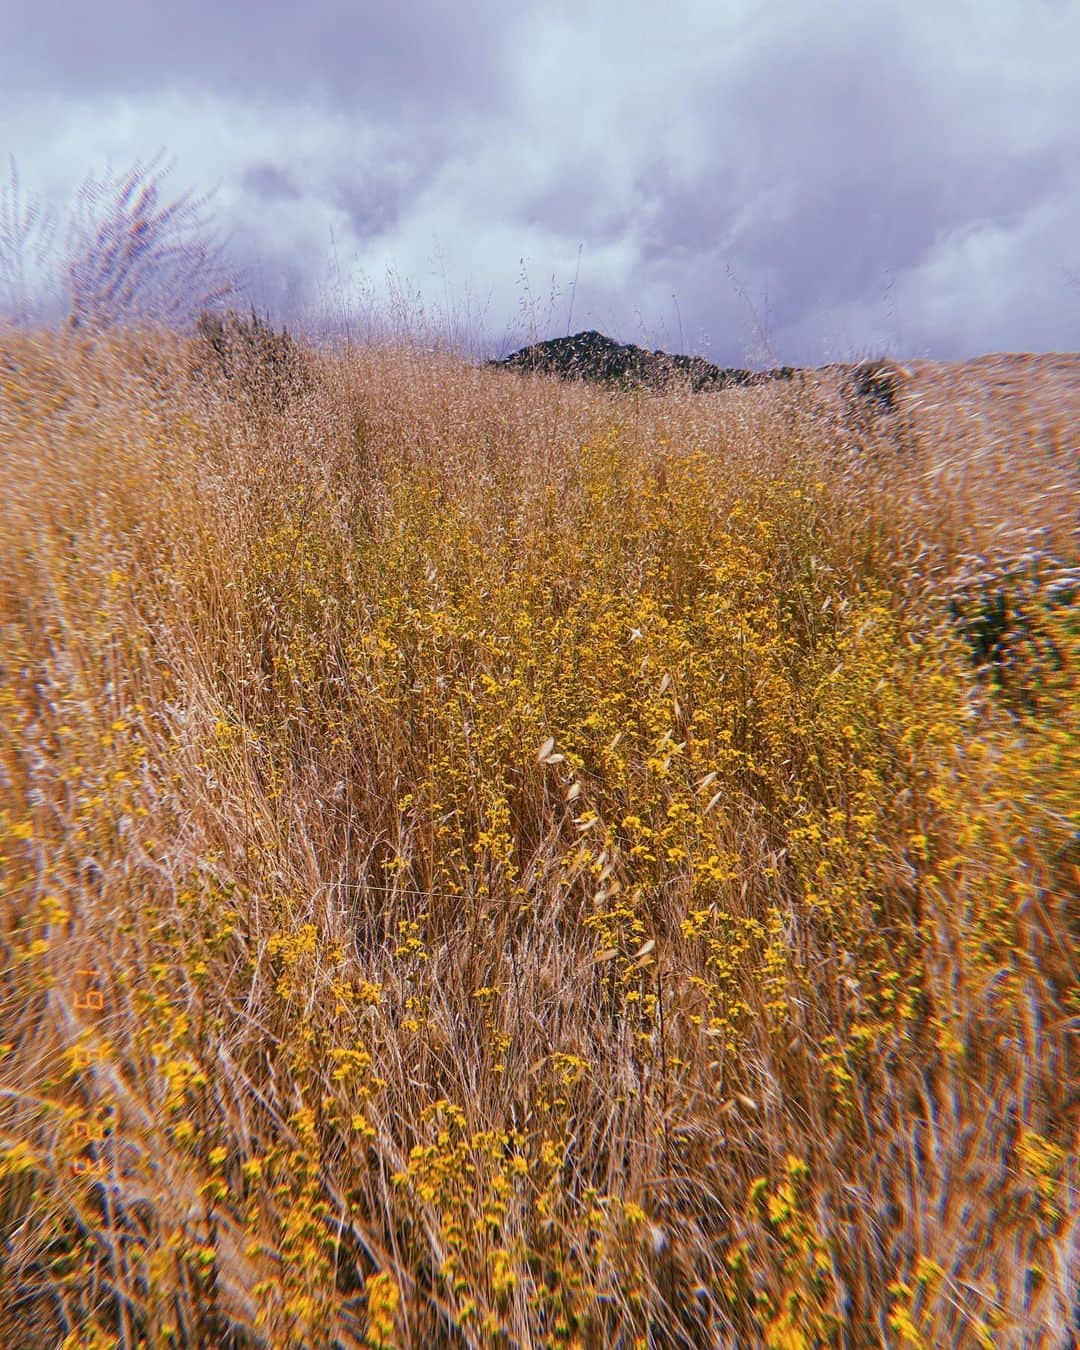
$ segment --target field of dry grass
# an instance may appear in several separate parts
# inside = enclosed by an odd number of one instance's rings
[[[6,1347],[205,1346],[1068,1346],[1074,1325],[1080,1237],[1076,1143],[1077,889],[1080,882],[1080,628],[1056,581],[1079,564],[1076,386],[1042,370],[997,400],[975,374],[974,414],[940,368],[914,373],[902,437],[884,425],[860,446],[824,394],[780,388],[711,395],[619,395],[486,370],[404,348],[315,355],[291,400],[262,398],[258,378],[224,383],[186,340],[159,333],[142,338],[44,334],[0,341],[0,951],[0,1343]],[[992,670],[977,672],[949,605],[987,600],[990,574],[1013,616]]]

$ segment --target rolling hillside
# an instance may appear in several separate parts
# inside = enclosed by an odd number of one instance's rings
[[[87,1346],[1067,1346],[1073,1331],[1080,1236],[1075,1121],[1080,775],[1076,578],[1078,357],[1002,357],[909,369],[896,411],[853,423],[835,372],[709,392],[629,390],[529,377],[398,347],[329,353],[156,332],[141,337],[43,333],[0,340],[0,886],[0,1345]]]

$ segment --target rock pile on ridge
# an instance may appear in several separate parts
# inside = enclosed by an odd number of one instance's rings
[[[587,330],[574,335],[540,342],[524,348],[503,359],[489,362],[491,366],[530,372],[555,374],[565,379],[578,379],[600,383],[620,389],[650,388],[659,389],[685,382],[693,392],[766,384],[774,380],[790,380],[796,372],[787,366],[765,372],[753,372],[745,369],[720,367],[698,356],[672,355],[659,350],[651,351],[633,344],[621,344],[594,330]]]

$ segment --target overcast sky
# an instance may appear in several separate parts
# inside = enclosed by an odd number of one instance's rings
[[[493,351],[591,326],[621,340],[702,353],[727,364],[818,363],[876,352],[955,359],[991,351],[1080,349],[1080,0],[547,0],[542,4],[488,0],[259,0],[95,0],[0,0],[0,151],[14,155],[24,184],[63,200],[88,173],[164,152],[174,162],[169,189],[218,187],[212,208],[255,300],[279,317],[386,306],[390,292],[419,297],[432,323],[444,324],[447,310]]]

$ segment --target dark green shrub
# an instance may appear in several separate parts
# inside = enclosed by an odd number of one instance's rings
[[[1068,656],[1064,646],[1080,625],[1080,571],[1044,554],[1030,553],[1019,559],[993,564],[969,575],[950,600],[950,610],[958,630],[968,646],[975,666],[999,689],[1016,698],[1025,708],[1037,706],[1040,682],[1049,671],[1060,671]]]

